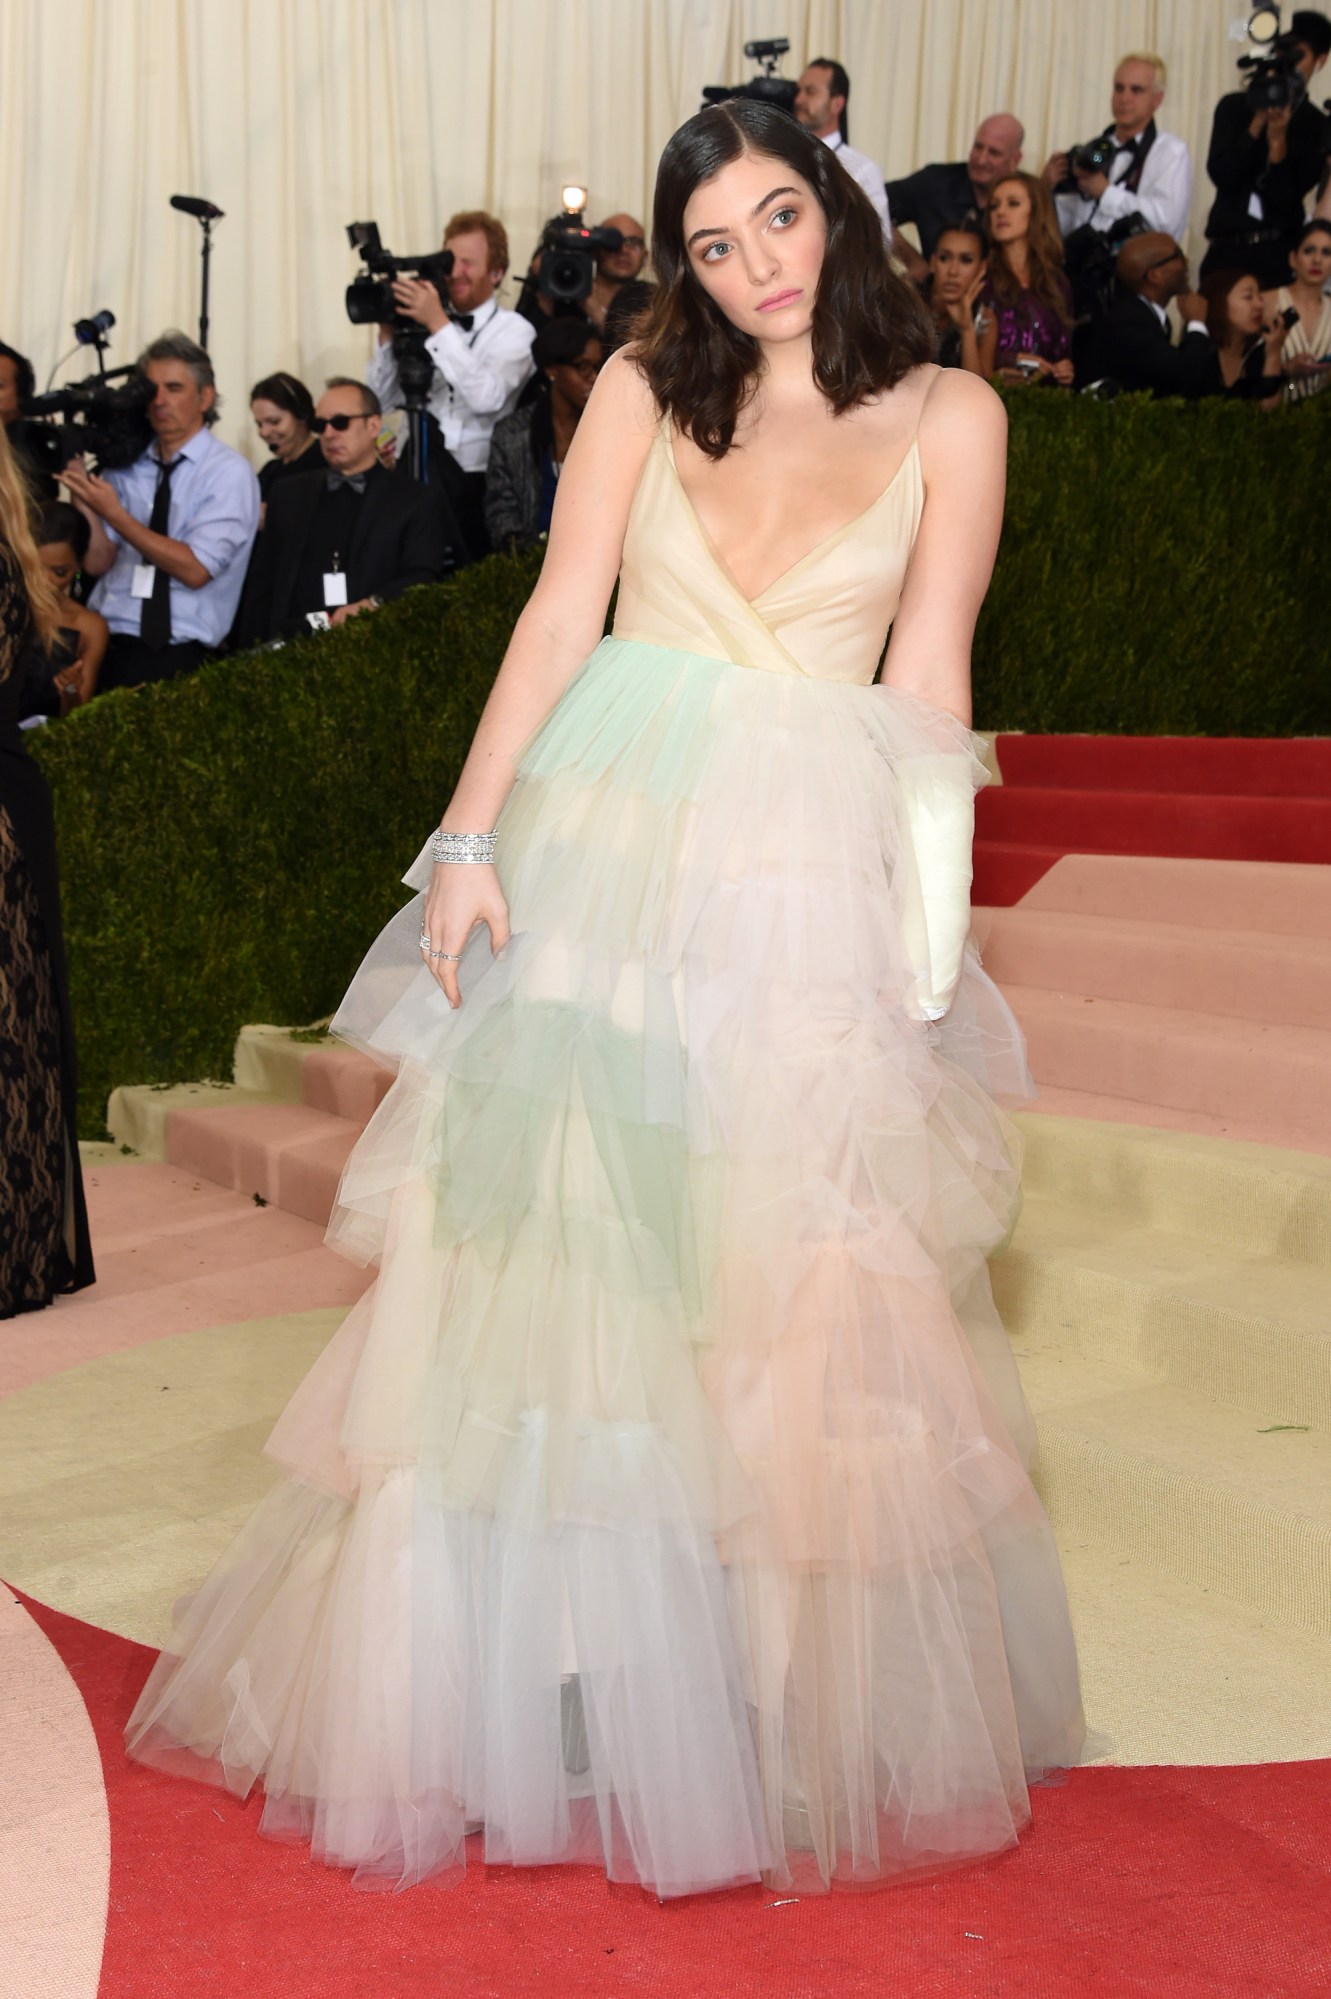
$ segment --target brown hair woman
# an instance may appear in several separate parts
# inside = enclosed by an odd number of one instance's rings
[[[1053,198],[1041,179],[1025,173],[1013,173],[994,184],[986,214],[991,243],[987,283],[979,298],[987,323],[979,341],[982,373],[1011,385],[1025,381],[1051,381],[1067,387],[1072,384],[1071,331],[1073,320],[1071,289],[1063,269],[1063,253]]]
[[[74,1043],[64,963],[51,798],[43,776],[26,753],[19,720],[24,654],[34,642],[48,651],[60,622],[60,596],[40,560],[20,479],[4,431],[0,428],[0,1269],[0,1319],[46,1306],[59,1294],[90,1284],[94,1278],[77,1145]]]
[[[604,365],[563,463],[542,575],[519,620],[450,805],[409,878],[421,891],[378,940],[337,1015],[335,1029],[401,1069],[347,1170],[332,1234],[382,1273],[280,1421],[271,1448],[289,1471],[183,1616],[130,1721],[133,1754],[268,1791],[265,1825],[311,1836],[320,1856],[402,1883],[461,1863],[467,1825],[483,1824],[490,1861],[590,1860],[665,1897],[749,1881],[866,1884],[1010,1846],[1028,1817],[1028,1778],[1082,1751],[1076,1663],[1055,1547],[1025,1468],[1030,1422],[987,1287],[985,1254],[1013,1217],[1017,1176],[988,1093],[1025,1087],[1017,1030],[967,943],[975,745],[969,730],[969,645],[1002,522],[1003,409],[978,377],[933,366],[929,317],[888,266],[876,213],[827,148],[774,107],[739,101],[699,113],[668,142],[658,173],[652,253],[661,284],[643,337]]]

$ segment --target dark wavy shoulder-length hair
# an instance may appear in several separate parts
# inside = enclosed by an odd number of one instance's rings
[[[813,377],[838,415],[890,389],[917,365],[932,359],[936,335],[917,291],[891,269],[877,213],[831,150],[778,107],[758,101],[735,100],[704,109],[675,132],[661,156],[654,195],[652,253],[659,289],[638,341],[637,359],[660,408],[708,457],[721,458],[733,443],[737,420],[755,385],[761,363],[761,344],[731,323],[706,293],[692,268],[684,237],[683,214],[691,195],[725,166],[746,154],[771,158],[791,169],[809,186],[827,218],[826,248],[812,320]]]

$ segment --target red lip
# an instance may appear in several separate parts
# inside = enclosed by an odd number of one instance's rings
[[[757,310],[762,311],[771,310],[795,300],[801,295],[798,289],[788,289],[758,303]]]

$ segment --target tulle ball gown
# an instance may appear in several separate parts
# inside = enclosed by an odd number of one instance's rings
[[[483,1828],[485,1859],[523,1864],[589,1860],[664,1897],[744,1883],[869,1883],[1007,1848],[1029,1817],[1028,1781],[1078,1757],[1084,1739],[1076,1664],[1055,1545],[1027,1472],[1030,1425],[985,1266],[1012,1229],[1019,1197],[1014,1131],[995,1103],[1029,1093],[1019,1030],[972,952],[941,1027],[911,1018],[908,931],[921,891],[903,778],[920,771],[972,793],[984,776],[970,733],[950,716],[873,680],[925,502],[917,444],[876,502],[748,601],[729,576],[683,492],[665,425],[649,451],[628,522],[615,624],[531,742],[498,827],[498,864],[514,934],[498,959],[480,930],[462,955],[462,1009],[451,1012],[419,956],[420,894],[380,934],[333,1025],[399,1073],[348,1163],[329,1236],[380,1273],[278,1420],[267,1449],[284,1474],[178,1619],[130,1722],[132,1755],[266,1795],[262,1824],[371,1884],[408,1885],[462,1866],[465,1834]]]

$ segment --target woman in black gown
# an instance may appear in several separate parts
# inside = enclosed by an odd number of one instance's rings
[[[8,444],[0,430],[0,1319],[48,1305],[57,1294],[90,1285],[94,1275],[77,1145],[74,1045],[62,946],[53,807],[46,782],[27,754],[18,724],[24,654],[34,632],[49,645],[58,623],[59,599],[39,560],[23,491]]]

